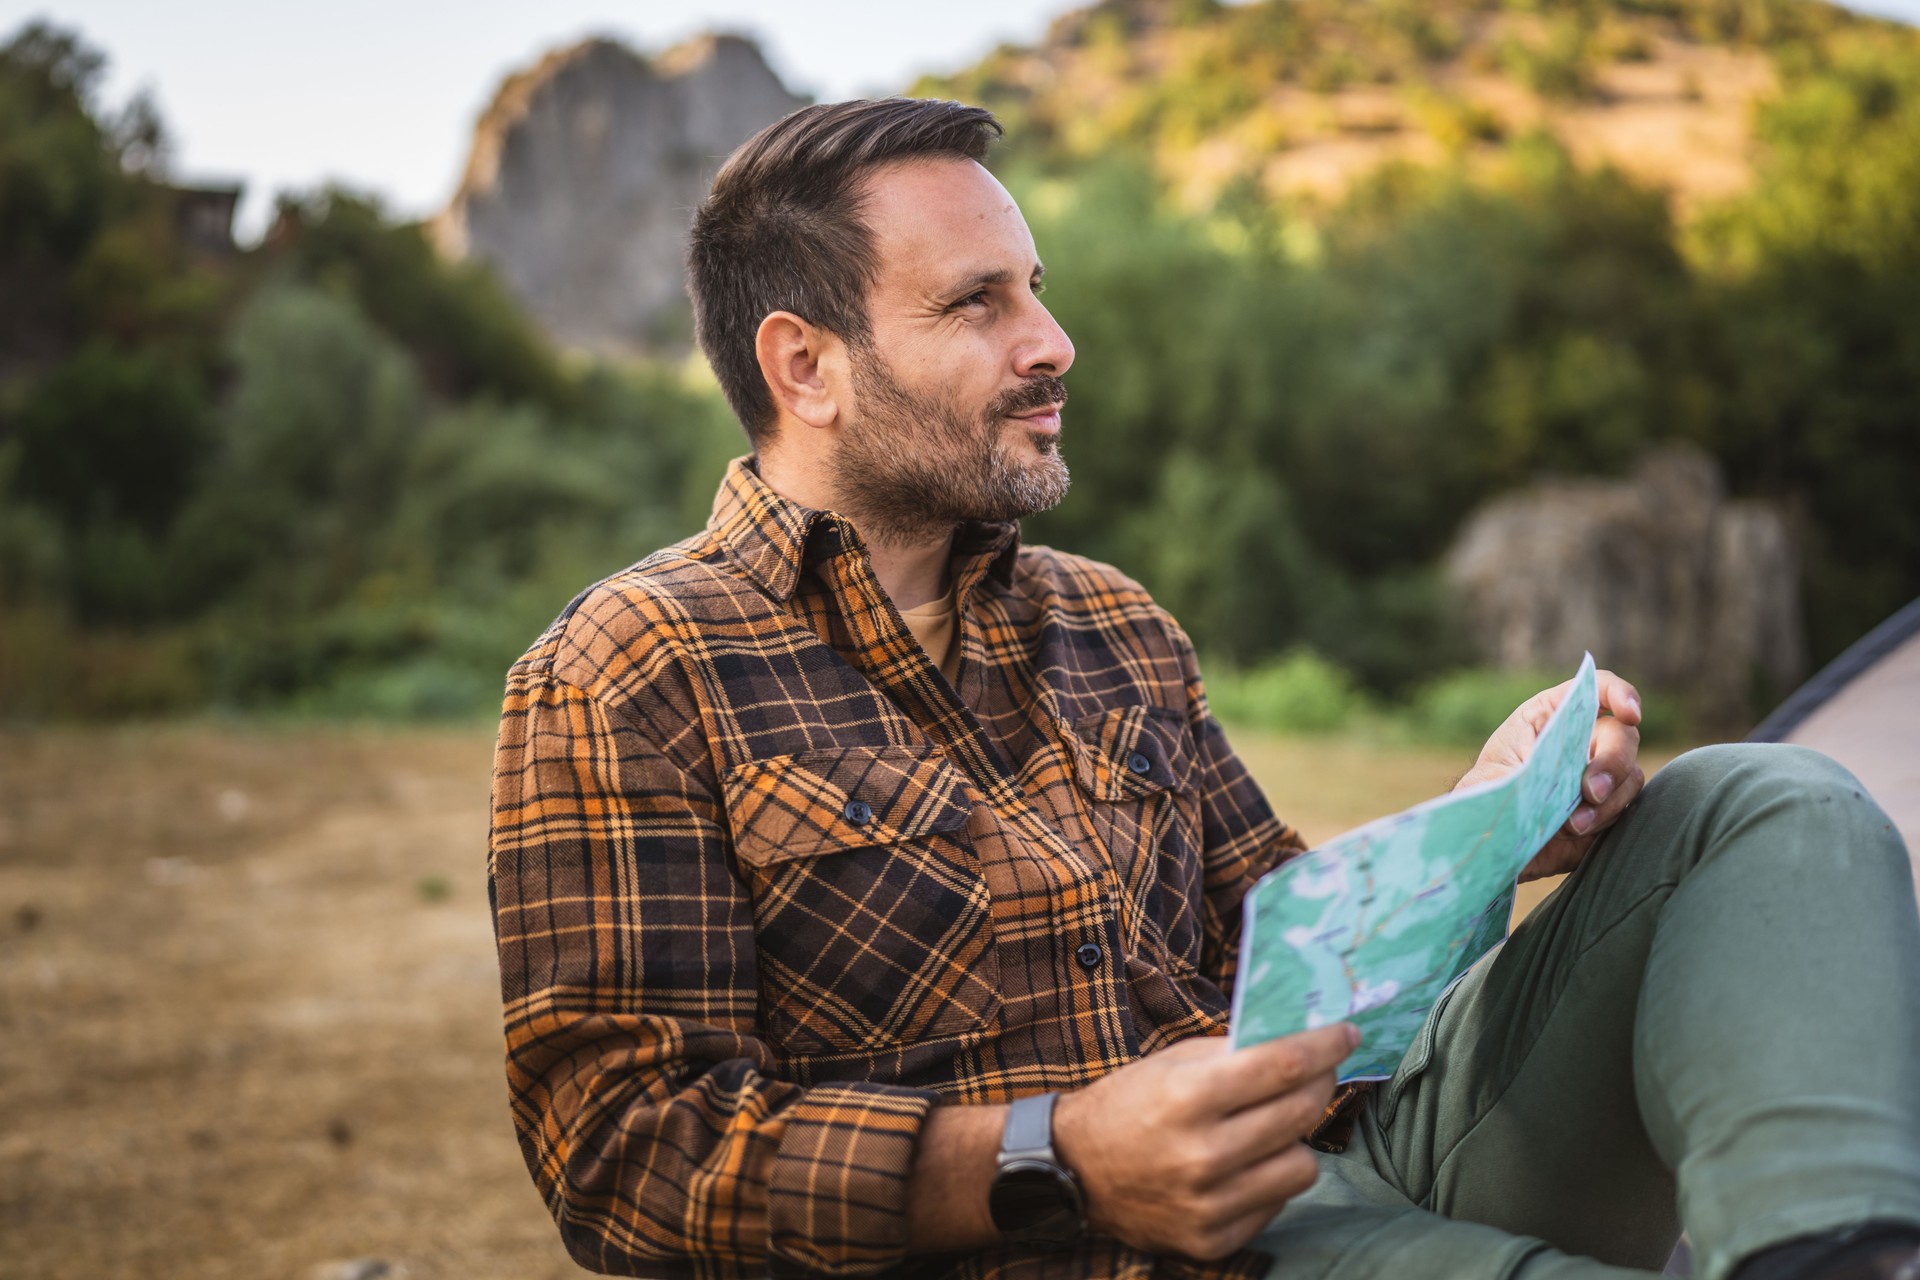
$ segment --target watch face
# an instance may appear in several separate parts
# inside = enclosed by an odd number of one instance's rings
[[[1077,1236],[1082,1228],[1082,1206],[1080,1192],[1068,1174],[1043,1161],[1013,1161],[1002,1167],[989,1192],[990,1213],[997,1228],[1010,1239],[1064,1242]]]

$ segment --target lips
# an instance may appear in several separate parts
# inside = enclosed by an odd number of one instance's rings
[[[1057,429],[1061,411],[1068,398],[1066,387],[1061,379],[1050,375],[1035,377],[997,397],[988,406],[988,411],[1004,417],[1016,418],[1037,429]]]
[[[1024,413],[1007,415],[1035,430],[1050,432],[1058,432],[1061,424],[1061,406],[1056,404]]]

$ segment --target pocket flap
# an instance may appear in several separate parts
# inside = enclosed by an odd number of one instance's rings
[[[930,746],[834,748],[747,762],[731,770],[724,783],[725,803],[738,857],[747,864],[761,866],[853,848],[890,843],[963,827],[970,813],[963,776]],[[848,809],[867,820],[858,823]]]
[[[1138,705],[1111,710],[1080,718],[1072,726],[1079,749],[1075,763],[1076,776],[1082,788],[1096,800],[1113,801],[1136,799],[1161,791],[1182,791],[1188,787],[1194,766],[1191,736],[1183,715],[1166,708]]]

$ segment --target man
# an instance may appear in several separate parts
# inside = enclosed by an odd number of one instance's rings
[[[1840,768],[1796,748],[1720,748],[1683,757],[1641,794],[1634,690],[1607,674],[1582,805],[1529,871],[1576,870],[1566,885],[1443,1001],[1391,1083],[1335,1093],[1331,1072],[1353,1043],[1344,1023],[1231,1054],[1224,1046],[1243,892],[1302,843],[1271,811],[1210,716],[1191,647],[1174,621],[1116,569],[1017,541],[1016,519],[1059,501],[1068,481],[1059,446],[1072,346],[1038,299],[1042,268],[1017,206],[979,162],[1000,129],[983,110],[896,99],[807,107],[736,151],[695,218],[689,268],[699,339],[755,450],[725,476],[708,529],[583,592],[510,673],[494,779],[492,863],[513,1111],[529,1166],[575,1258],[598,1270],[660,1276],[782,1275],[1604,1277],[1663,1261],[1685,1222],[1707,1276],[1890,1276],[1920,1264],[1920,923],[1901,842]],[[1522,760],[1561,689],[1536,696],[1498,731],[1465,781],[1495,778]]]

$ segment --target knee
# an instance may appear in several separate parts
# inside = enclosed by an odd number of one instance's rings
[[[1684,753],[1659,770],[1648,786],[1649,799],[1660,793],[1717,821],[1742,826],[1752,821],[1798,815],[1812,819],[1817,827],[1879,836],[1893,831],[1891,822],[1859,781],[1841,763],[1818,751],[1795,744],[1717,744]],[[1891,843],[1904,860],[1904,849],[1895,837]]]
[[[1763,743],[1725,743],[1696,748],[1677,757],[1659,770],[1655,778],[1668,788],[1676,788],[1699,794],[1735,789],[1785,798],[1830,796],[1838,791],[1864,800],[1865,792],[1856,779],[1833,758],[1813,749],[1791,744]]]

